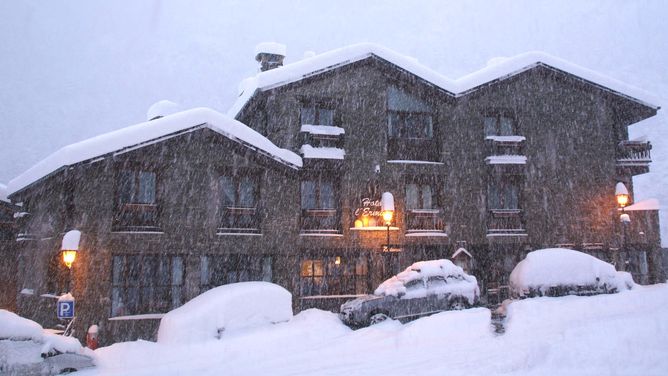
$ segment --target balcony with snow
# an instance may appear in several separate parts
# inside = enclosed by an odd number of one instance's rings
[[[651,143],[644,138],[641,138],[633,140],[625,140],[618,143],[616,161],[617,173],[621,175],[637,175],[649,172],[649,165],[651,162],[651,156],[650,152],[652,148]]]
[[[345,130],[341,127],[326,125],[322,125],[302,124],[300,131],[300,137],[302,145],[299,151],[303,158],[305,166],[322,165],[327,165],[331,167],[335,167],[341,164],[345,156],[345,150],[343,150]]]
[[[521,209],[490,209],[487,222],[487,238],[527,237],[527,233],[525,228]]]

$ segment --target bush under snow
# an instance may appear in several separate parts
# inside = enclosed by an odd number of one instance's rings
[[[536,250],[529,253],[513,270],[510,276],[510,285],[513,292],[520,296],[524,296],[534,291],[544,295],[553,287],[576,287],[581,286],[601,292],[621,291],[631,289],[634,285],[633,279],[629,273],[616,271],[614,266],[590,255],[570,249],[558,248]]]
[[[161,320],[158,335],[158,342],[165,343],[188,343],[201,342],[220,338],[224,331],[234,330],[287,321],[292,318],[292,295],[282,287],[268,282],[243,282],[216,287],[198,296],[182,306],[166,314]]]

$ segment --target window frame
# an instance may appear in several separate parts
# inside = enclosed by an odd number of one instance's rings
[[[260,170],[249,168],[240,168],[238,169],[222,169],[218,174],[216,181],[218,192],[217,199],[219,211],[218,222],[218,231],[228,233],[261,233],[261,219],[259,214],[259,210],[261,195],[261,188],[262,174]],[[253,198],[254,206],[248,206],[240,205],[240,200],[243,191],[242,184],[244,178],[248,178],[253,184]],[[230,179],[234,185],[234,202],[232,206],[225,206],[226,193],[222,180],[226,177]],[[244,217],[248,224],[244,224]]]
[[[273,273],[274,265],[272,255],[231,254],[210,254],[200,255],[200,282],[199,280],[200,293],[216,287],[233,283],[248,281],[260,281],[273,282]],[[242,263],[248,267],[245,268],[237,268]],[[242,278],[244,272],[248,275]]]
[[[155,166],[146,165],[137,163],[125,163],[117,165],[114,175],[114,215],[112,223],[112,231],[159,231],[161,193],[160,192],[161,177],[159,169]],[[138,197],[142,194],[141,176],[145,173],[150,173],[153,177],[153,183],[152,202],[141,202]],[[124,197],[123,186],[123,173],[131,173],[132,177],[132,191],[130,194],[130,199],[126,201]]]
[[[299,110],[299,124],[304,125],[336,126],[338,124],[337,117],[337,113],[335,101],[331,99],[319,98],[299,98],[300,105]],[[304,120],[304,110],[313,110],[313,120],[312,122]],[[323,115],[321,112],[331,112],[331,123],[324,123],[321,119]]]
[[[145,254],[134,253],[130,254],[112,254],[111,261],[111,317],[156,313],[165,313],[182,305],[185,301],[186,261],[184,255],[172,254]],[[159,299],[155,296],[162,292],[167,299]],[[167,260],[167,270],[160,271]],[[179,260],[180,268],[176,268],[175,260]],[[167,275],[167,283],[160,279]],[[180,280],[175,282],[175,275],[178,275]],[[116,269],[120,265],[121,270]],[[145,277],[149,278],[148,282]]]
[[[370,260],[366,254],[361,253],[353,255],[306,255],[300,260],[299,267],[299,296],[336,295],[352,295],[365,294],[369,293],[370,272]],[[316,273],[316,264],[320,265],[320,274]],[[339,258],[340,263],[336,264],[336,258]]]
[[[488,111],[483,114],[483,132],[485,137],[504,136],[513,136],[518,135],[518,129],[517,118],[513,112],[509,110],[505,109],[501,109],[497,110]],[[510,134],[504,134],[502,126],[502,119],[508,119],[512,122],[510,123],[511,129]],[[493,117],[494,121],[494,131],[492,134],[488,134],[487,119],[492,119]]]
[[[444,221],[443,217],[444,213],[441,195],[443,184],[441,180],[438,176],[428,175],[412,175],[407,177],[404,183],[405,224],[407,233],[416,232],[440,232],[445,231]],[[409,204],[409,194],[408,190],[411,185],[417,186],[418,202],[418,207],[412,207]],[[429,186],[431,191],[431,205],[427,209],[425,202],[424,187]]]
[[[300,195],[301,223],[300,227],[302,233],[341,233],[341,194],[340,179],[334,176],[332,172],[305,173],[300,180]],[[313,194],[315,202],[315,206],[311,207],[305,206],[305,191],[304,187],[307,182],[314,182],[314,190]],[[331,183],[333,207],[326,207],[323,204],[323,182]],[[335,224],[331,226],[325,225],[327,221],[331,221]]]

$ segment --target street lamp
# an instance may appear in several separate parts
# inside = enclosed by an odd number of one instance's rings
[[[71,277],[71,268],[76,258],[79,247],[81,232],[77,230],[71,230],[66,233],[63,237],[61,248],[62,259],[64,263],[67,267],[69,271],[68,281],[67,286],[67,290],[70,291]]]
[[[390,227],[393,219],[394,213],[394,200],[393,195],[389,192],[383,192],[381,199],[381,207],[383,220],[384,220],[387,227],[387,251],[390,251]]]
[[[627,225],[631,222],[630,217],[627,213],[624,212],[624,208],[629,204],[630,200],[630,196],[627,188],[621,181],[616,184],[615,192],[616,200],[621,210],[620,220],[622,228],[621,241],[621,247],[624,253],[626,250],[626,239]],[[621,262],[620,265],[624,265]]]

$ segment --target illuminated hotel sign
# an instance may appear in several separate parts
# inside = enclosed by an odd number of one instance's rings
[[[365,197],[360,200],[359,204],[353,212],[354,218],[354,224],[356,228],[371,227],[383,226],[381,202],[380,198],[373,198]]]

